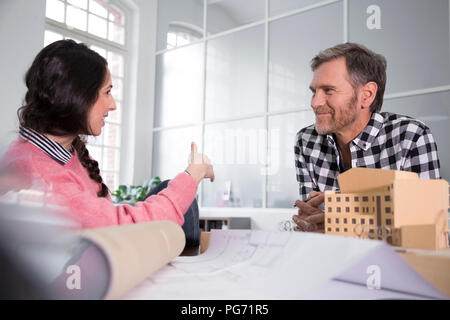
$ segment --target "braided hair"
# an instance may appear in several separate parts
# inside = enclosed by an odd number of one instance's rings
[[[106,197],[109,191],[102,179],[97,161],[90,158],[85,139],[83,135],[91,134],[88,124],[88,117],[89,111],[98,98],[98,93],[105,80],[107,72],[107,62],[104,58],[84,44],[69,40],[62,40],[51,43],[39,52],[25,76],[27,91],[23,105],[19,108],[18,113],[19,122],[21,126],[32,129],[42,134],[49,134],[57,136],[63,136],[74,135],[73,146],[83,167],[88,171],[90,178],[99,184],[98,197]]]

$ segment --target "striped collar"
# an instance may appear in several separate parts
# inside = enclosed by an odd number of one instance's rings
[[[19,135],[24,139],[40,149],[52,158],[59,162],[63,164],[67,164],[70,160],[73,155],[58,143],[43,135],[32,129],[20,126]]]

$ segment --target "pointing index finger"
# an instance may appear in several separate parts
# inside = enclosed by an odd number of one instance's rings
[[[191,160],[191,163],[194,163],[195,159],[195,156],[197,152],[197,146],[195,142],[192,142],[191,145],[191,152],[190,156]]]

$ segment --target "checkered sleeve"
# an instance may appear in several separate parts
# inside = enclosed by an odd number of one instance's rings
[[[404,164],[404,170],[412,171],[418,173],[421,179],[440,179],[440,164],[438,156],[437,146],[433,136],[429,128],[425,126],[420,126],[414,134],[414,136],[411,147]]]
[[[307,168],[307,161],[304,155],[303,151],[302,130],[296,135],[296,143],[294,147],[295,157],[295,164],[297,181],[299,182],[299,192],[300,200],[305,201],[307,198],[309,193],[315,189],[316,187],[313,181]]]

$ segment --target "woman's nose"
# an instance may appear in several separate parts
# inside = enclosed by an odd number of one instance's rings
[[[114,98],[112,98],[112,100],[108,107],[108,109],[113,111],[117,109],[117,108]]]

